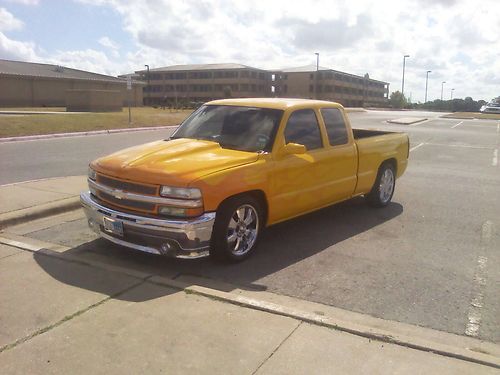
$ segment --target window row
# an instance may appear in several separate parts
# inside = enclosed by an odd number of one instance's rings
[[[195,92],[206,92],[217,91],[222,92],[228,90],[235,92],[270,92],[271,90],[270,86],[265,85],[249,84],[228,84],[230,85],[216,84],[213,85],[209,84],[194,84],[190,85],[180,84],[178,85],[153,85],[145,86],[143,90],[145,92],[184,92],[188,91]]]
[[[354,95],[364,95],[370,97],[384,97],[384,93],[380,92],[366,90],[354,88],[338,86],[330,85],[317,85],[317,93],[342,93]],[[314,92],[314,85],[310,84],[309,87],[309,92]]]
[[[150,73],[149,76],[149,80],[173,80],[196,79],[228,78],[250,78],[263,80],[270,79],[270,74],[266,74],[265,72],[260,72],[254,71],[245,70],[241,71],[206,71],[192,72],[158,73]],[[143,77],[144,81],[148,79],[147,73],[144,73]]]

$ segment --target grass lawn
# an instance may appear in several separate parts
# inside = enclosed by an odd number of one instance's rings
[[[0,115],[0,138],[6,137],[47,134],[101,130],[155,126],[159,126],[176,125],[183,121],[193,110],[183,110],[173,111],[156,108],[146,107],[131,108],[132,120],[131,124],[128,123],[128,108],[124,108],[121,112],[97,113],[70,113],[11,115]],[[27,111],[48,111],[61,112],[60,108],[0,108],[0,111],[4,110]]]
[[[500,114],[491,113],[469,112],[456,112],[451,114],[443,116],[441,117],[447,118],[468,119],[485,119],[500,120]]]

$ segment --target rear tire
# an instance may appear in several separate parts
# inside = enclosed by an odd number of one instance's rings
[[[377,177],[371,191],[366,197],[369,204],[375,207],[382,207],[387,206],[390,202],[394,193],[395,187],[395,182],[396,178],[394,166],[390,163],[385,162],[381,165],[378,172]]]
[[[212,236],[210,255],[217,260],[236,262],[242,261],[250,256],[256,248],[260,233],[264,223],[262,206],[258,200],[251,196],[239,196],[229,199],[222,203],[217,211],[216,219]]]

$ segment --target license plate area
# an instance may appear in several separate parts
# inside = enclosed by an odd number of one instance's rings
[[[112,219],[107,217],[103,217],[103,224],[105,231],[119,236],[123,236],[123,224],[120,220]]]

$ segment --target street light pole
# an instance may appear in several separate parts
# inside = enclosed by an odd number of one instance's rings
[[[410,57],[410,55],[404,55],[403,60],[403,66],[402,83],[402,89],[401,91],[404,96],[404,84],[405,68],[405,62],[406,58]]]
[[[443,99],[443,93],[444,85],[446,82],[447,81],[442,81],[441,96],[441,102]]]
[[[453,100],[453,93],[455,89],[453,87],[451,90],[451,95],[450,100]]]
[[[429,70],[426,73],[426,79],[425,94],[425,98],[424,103],[428,102],[427,101],[427,97],[428,85],[428,79],[429,73],[433,72]]]
[[[149,104],[150,99],[150,91],[149,93],[150,87],[150,69],[149,65],[145,64],[145,66],[147,69],[147,100],[149,106],[150,102]]]
[[[315,53],[316,57],[316,68],[315,81],[314,94],[314,98],[317,99],[317,95],[318,81],[319,63],[319,53],[317,52]]]

